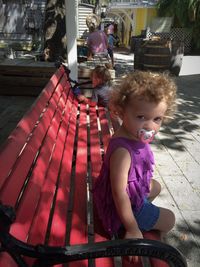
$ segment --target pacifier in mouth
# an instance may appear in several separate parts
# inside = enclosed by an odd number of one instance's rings
[[[151,143],[149,142],[153,141],[154,137],[156,133],[156,131],[154,130],[150,130],[140,129],[138,132],[138,136],[141,142],[146,143]]]

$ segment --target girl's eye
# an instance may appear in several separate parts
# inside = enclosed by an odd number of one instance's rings
[[[163,120],[162,119],[161,117],[156,117],[154,120],[154,122],[159,123]]]
[[[138,114],[137,119],[142,120],[146,119],[145,118],[143,115],[139,115]]]

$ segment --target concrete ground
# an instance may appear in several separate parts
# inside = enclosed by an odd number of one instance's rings
[[[162,191],[160,195],[155,201],[157,205],[172,209],[176,216],[176,224],[173,230],[166,236],[166,242],[178,248],[185,256],[189,267],[200,267],[200,56],[184,56],[181,70],[179,76],[175,78],[176,83],[178,87],[178,108],[174,120],[169,124],[163,126],[155,141],[152,145],[156,160],[155,177],[162,185]],[[115,53],[116,70],[117,76],[122,75],[133,69],[133,54]]]
[[[174,212],[176,216],[176,225],[173,231],[168,236],[166,241],[181,250],[186,257],[189,267],[195,267],[200,266],[200,179],[200,97],[200,75],[179,76],[176,80],[178,87],[178,109],[174,120],[168,125],[163,126],[153,147],[157,164],[156,167],[155,177],[160,181],[163,186],[163,190],[156,203],[163,206],[171,208]]]

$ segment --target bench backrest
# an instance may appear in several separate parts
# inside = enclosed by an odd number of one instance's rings
[[[28,113],[24,116],[1,149],[0,154],[0,200],[5,204],[15,207],[16,213],[16,220],[9,232],[19,239],[31,244],[68,245],[81,244],[94,241],[107,240],[102,235],[94,234],[93,219],[93,209],[91,205],[91,197],[90,190],[93,182],[100,169],[103,154],[106,149],[111,133],[111,126],[105,108],[89,107],[84,104],[78,104],[71,90],[67,75],[62,66],[53,76],[41,94]],[[0,254],[0,266],[12,266],[16,266],[8,255]],[[70,266],[87,266],[86,261],[81,263],[70,263]],[[97,266],[101,266],[102,259],[97,259]],[[112,260],[107,258],[108,266],[112,266]]]

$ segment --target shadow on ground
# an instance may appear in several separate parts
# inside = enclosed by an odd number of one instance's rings
[[[175,244],[175,247],[184,255],[186,259],[191,262],[193,267],[195,263],[200,263],[199,245],[196,243],[194,237],[193,239],[193,234],[196,236],[200,236],[200,221],[199,219],[197,223],[196,221],[196,227],[191,227],[190,225],[190,230],[185,223],[186,222],[176,224],[176,231],[173,231],[169,233],[169,242],[167,243],[174,244]],[[196,265],[194,266],[198,266],[200,265]],[[189,267],[189,262],[188,265]]]
[[[116,73],[116,77],[120,77],[121,76],[129,73],[133,71],[133,60],[129,60],[125,59],[127,60],[120,59],[116,59],[115,64]]]
[[[167,138],[162,140],[162,144],[163,143],[172,149],[183,150],[183,145],[180,144],[183,139],[189,140],[189,134],[193,135],[194,138],[197,138],[198,136],[196,132],[200,130],[200,75],[189,75],[187,76],[176,77],[176,81],[178,89],[178,109],[176,113],[173,121],[168,124],[163,126],[163,132],[169,135],[169,139]],[[171,138],[171,135],[173,135],[177,138]],[[200,133],[198,141],[200,141]]]

